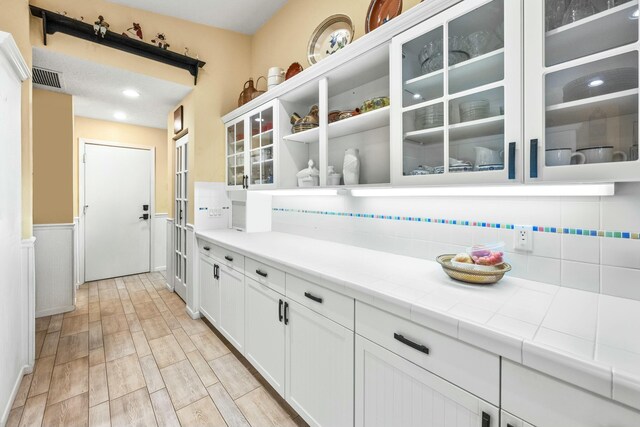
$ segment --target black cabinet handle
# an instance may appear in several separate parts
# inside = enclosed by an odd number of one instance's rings
[[[515,427],[511,424],[507,423],[507,427]]]
[[[268,275],[269,274],[260,270],[261,269],[256,269],[256,274],[257,274],[261,276],[266,278]]]
[[[516,147],[516,142],[510,142],[508,146],[509,165],[508,168],[508,179],[513,181],[516,177],[515,163]]]
[[[281,299],[279,299],[279,321],[282,322],[283,318],[283,310],[282,312],[283,306],[283,300]]]
[[[245,175],[246,182],[245,189],[248,189],[249,187],[249,179],[248,175]]]
[[[423,345],[419,344],[416,343],[406,338],[402,335],[397,333],[394,333],[394,338],[404,344],[408,346],[426,354],[429,354],[429,348]]]
[[[205,246],[202,248],[206,251],[210,251],[210,247],[209,246]]]
[[[305,291],[304,296],[318,303],[322,303],[323,301],[324,300],[320,297],[315,296],[312,294],[308,292],[306,292]]]
[[[226,255],[225,258],[227,261],[232,262],[233,262],[233,257],[232,257],[228,255]]]
[[[246,177],[247,176],[243,175],[242,180],[242,188],[245,189],[246,187]]]
[[[530,142],[530,178],[538,178],[538,139],[531,139]]]
[[[491,425],[491,416],[485,412],[482,412],[482,427],[490,427]]]
[[[214,277],[215,279],[219,279],[219,267],[216,263],[216,265],[214,265]]]
[[[289,311],[289,306],[288,302],[285,302],[284,305],[284,321],[285,325],[287,325],[289,321],[289,315],[288,317]]]

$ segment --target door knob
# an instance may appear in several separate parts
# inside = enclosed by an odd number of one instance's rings
[[[148,220],[149,218],[149,214],[145,213],[140,217],[139,218],[139,219]]]

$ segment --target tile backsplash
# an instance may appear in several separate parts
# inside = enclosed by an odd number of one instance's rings
[[[345,196],[329,197],[273,197],[273,231],[290,233],[431,260],[443,253],[456,253],[471,245],[501,241],[505,243],[506,260],[513,266],[512,275],[537,281],[640,300],[640,183],[616,183],[616,195],[609,197],[521,197],[420,197],[404,198],[390,197],[358,198]],[[518,252],[513,247],[515,225],[534,225],[532,252]]]

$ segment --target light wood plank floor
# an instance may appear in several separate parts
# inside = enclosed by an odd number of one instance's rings
[[[114,426],[209,426],[234,427],[307,426],[290,407],[238,353],[204,321],[191,319],[185,312],[185,304],[177,295],[168,291],[163,273],[150,273],[88,283],[78,289],[76,310],[68,313],[36,319],[36,362],[34,372],[24,376],[6,427],[39,426]]]

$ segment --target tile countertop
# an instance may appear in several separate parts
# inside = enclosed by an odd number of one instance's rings
[[[601,395],[640,409],[640,301],[631,300],[535,282],[508,276],[495,285],[485,286],[466,285],[449,278],[435,262],[277,232],[245,233],[232,230],[196,232],[197,237],[235,250],[350,296],[428,327]]]

